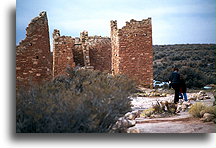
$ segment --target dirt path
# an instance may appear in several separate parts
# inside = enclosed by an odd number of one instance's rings
[[[178,114],[174,116],[165,118],[156,118],[148,119],[143,117],[141,118],[136,118],[136,124],[135,126],[130,128],[130,130],[135,130],[140,132],[138,133],[216,133],[216,125],[212,122],[203,122],[198,119],[191,117],[187,110],[186,112],[181,112]],[[173,99],[173,95],[169,95],[171,96],[163,97],[139,97],[133,98],[132,105],[133,103],[133,110],[142,110],[151,107],[152,103],[154,103],[158,100],[160,101]],[[211,97],[211,99],[200,101],[207,105],[211,105],[214,100],[213,95],[209,94]],[[191,93],[187,95],[189,97],[194,94]],[[193,101],[190,103],[194,103],[197,101]]]
[[[140,133],[214,133],[216,132],[215,125],[213,122],[205,123],[202,122],[197,119],[186,119],[188,120],[176,121],[161,121],[145,123],[138,124],[134,127],[133,128],[139,129]]]

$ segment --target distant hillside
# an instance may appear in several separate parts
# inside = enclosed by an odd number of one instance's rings
[[[177,44],[175,45],[155,45],[153,46],[154,54],[154,65],[153,63],[154,71],[154,78],[155,80],[164,81],[168,81],[168,78],[171,72],[173,67],[176,66],[180,69],[180,73],[183,74],[186,80],[187,86],[190,88],[200,88],[208,84],[216,84],[215,62],[216,50],[216,44]]]

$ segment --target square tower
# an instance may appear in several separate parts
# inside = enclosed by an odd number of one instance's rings
[[[124,74],[133,79],[139,84],[144,86],[151,87],[153,82],[153,61],[152,38],[152,29],[151,18],[147,18],[149,19],[143,19],[142,21],[130,20],[130,22],[126,22],[126,26],[123,26],[122,29],[118,29],[117,26],[117,21],[111,21],[111,36],[112,56],[112,72],[114,75],[119,74]]]

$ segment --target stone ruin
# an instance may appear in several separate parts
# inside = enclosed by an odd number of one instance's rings
[[[120,29],[117,28],[117,21],[111,21],[111,38],[98,36],[89,36],[87,31],[80,32],[80,37],[61,36],[59,30],[55,29],[53,33],[53,54],[50,50],[50,44],[48,22],[46,12],[41,12],[38,17],[32,19],[26,30],[26,38],[20,42],[16,49],[16,86],[28,86],[32,84],[39,84],[45,82],[65,73],[67,67],[72,67],[78,66],[90,69],[105,71],[114,75],[123,74],[133,79],[139,84],[147,87],[151,87],[153,82],[153,61],[152,38],[152,31],[151,18],[145,19],[141,21],[131,20],[125,26]]]
[[[50,50],[50,44],[49,35],[48,22],[46,12],[41,12],[39,16],[33,19],[32,19],[30,23],[26,29],[26,38],[20,42],[18,46],[16,48],[16,85],[19,86],[27,86],[32,85],[29,83],[36,84],[41,83],[46,81],[52,79],[52,56]]]
[[[122,27],[122,29],[117,29],[117,21],[111,21],[111,35],[112,57],[112,73],[115,74],[125,74],[139,83],[137,84],[141,84],[145,86],[149,86],[152,85],[153,77],[153,61],[152,38],[152,31],[151,18],[149,18],[141,21],[137,21],[132,19],[130,22],[126,22],[126,26]]]

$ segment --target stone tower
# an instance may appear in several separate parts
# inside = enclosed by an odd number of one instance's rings
[[[149,18],[141,21],[137,21],[132,19],[130,22],[126,22],[126,26],[123,26],[122,29],[118,29],[117,26],[117,21],[111,21],[111,36],[112,56],[112,72],[114,75],[117,74],[124,74],[135,80],[140,84],[146,86],[151,87],[153,82],[153,61],[152,38],[152,29],[151,18]]]
[[[20,42],[18,46],[16,48],[16,80],[17,86],[23,86],[25,87],[30,85],[31,84],[36,84],[40,83],[45,82],[52,79],[52,56],[50,50],[49,33],[48,22],[46,12],[41,12],[38,17],[32,19],[30,23],[26,29],[26,38]]]

